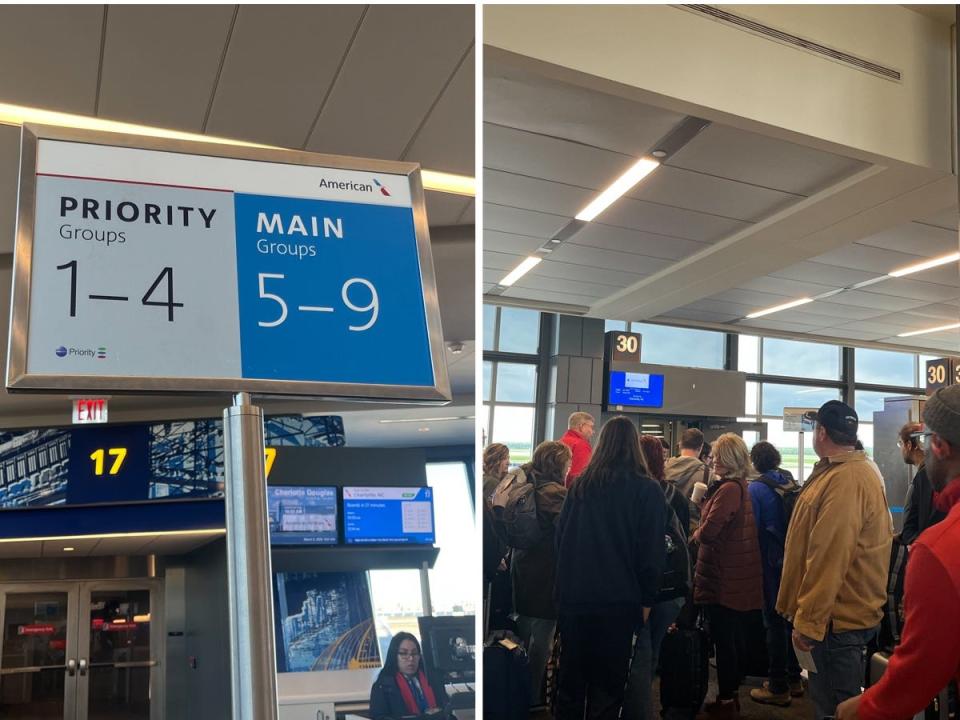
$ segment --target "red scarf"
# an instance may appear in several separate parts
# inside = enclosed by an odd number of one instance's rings
[[[401,672],[397,672],[395,678],[397,685],[399,689],[408,713],[412,715],[423,715],[412,690],[406,678]],[[435,696],[429,683],[423,671],[419,670],[417,676],[422,692],[427,703],[427,709],[433,709],[438,707],[436,701]]]
[[[938,492],[934,491],[933,498],[935,508],[944,513],[949,513],[952,507],[960,501],[960,476],[949,481],[942,491]]]

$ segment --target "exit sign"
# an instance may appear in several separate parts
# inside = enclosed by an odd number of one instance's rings
[[[108,403],[106,398],[97,398],[93,399],[73,399],[73,415],[72,420],[73,424],[91,424],[106,423],[108,420]]]

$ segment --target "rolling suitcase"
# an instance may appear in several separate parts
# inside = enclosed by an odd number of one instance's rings
[[[951,707],[955,702],[956,693],[955,686],[952,682],[948,687],[941,690],[938,694],[924,710],[914,716],[912,720],[948,720],[955,717],[955,710]],[[884,652],[877,652],[870,655],[869,668],[869,685],[871,686],[879,682],[889,663],[890,655]]]
[[[707,693],[709,673],[709,638],[698,622],[694,627],[681,628],[667,634],[662,643],[660,651],[660,692],[661,704],[670,717],[694,717],[703,703]]]
[[[527,720],[530,698],[531,673],[526,652],[518,638],[510,633],[499,632],[495,634],[483,648],[483,715],[486,720]]]

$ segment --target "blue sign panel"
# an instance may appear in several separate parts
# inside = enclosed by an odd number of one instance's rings
[[[149,427],[145,425],[76,428],[71,433],[69,457],[71,471],[65,500],[68,505],[142,500],[147,498],[151,480],[149,443],[150,437]]]
[[[432,488],[426,487],[344,487],[343,492],[344,532],[345,541],[349,544],[369,543],[374,544],[408,543],[413,544],[433,544],[435,540],[433,516]]]
[[[608,404],[612,406],[617,405],[621,406],[659,408],[663,407],[664,376],[660,374],[634,373],[619,371],[610,371],[609,383]]]
[[[246,378],[431,386],[434,382],[412,208],[239,194],[235,196],[242,375]]]
[[[337,522],[337,495],[335,487],[317,487],[269,486],[267,490],[269,528],[271,544],[278,545],[332,544],[338,543]]]

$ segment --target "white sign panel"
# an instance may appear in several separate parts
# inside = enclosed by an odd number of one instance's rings
[[[12,389],[78,389],[236,391],[434,401],[450,399],[419,173],[415,165],[296,153],[201,145],[60,129],[24,128],[8,385]]]
[[[806,413],[817,414],[818,408],[799,408],[785,407],[783,413],[783,432],[812,432],[814,428],[814,422],[803,418]]]

